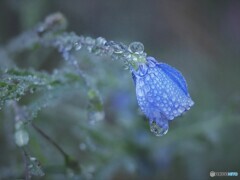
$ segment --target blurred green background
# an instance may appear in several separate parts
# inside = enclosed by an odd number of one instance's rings
[[[30,143],[28,147],[33,155],[40,161],[46,175],[40,178],[34,177],[33,179],[197,179],[210,179],[209,172],[213,170],[217,172],[235,171],[240,172],[240,143],[236,143],[240,135],[240,42],[240,1],[234,0],[212,0],[194,1],[186,0],[182,1],[174,0],[168,1],[126,0],[118,1],[104,0],[100,1],[94,0],[0,0],[0,45],[3,46],[11,39],[42,21],[49,13],[60,12],[64,14],[68,21],[68,31],[75,31],[78,35],[101,36],[109,40],[119,41],[127,44],[133,41],[139,41],[144,44],[146,52],[160,61],[168,63],[181,71],[187,80],[190,94],[195,103],[192,109],[184,115],[171,123],[169,132],[164,137],[156,137],[150,132],[148,122],[138,108],[133,82],[130,73],[124,69],[121,63],[106,57],[96,57],[83,52],[79,54],[79,63],[98,89],[103,99],[105,116],[104,120],[91,124],[87,119],[87,111],[82,90],[67,92],[51,106],[42,110],[34,122],[62,147],[69,154],[80,164],[82,171],[72,171],[66,170],[62,157],[51,144],[29,127]],[[1,111],[0,116],[0,179],[14,179],[21,176],[24,168],[21,152],[14,143],[13,138],[14,126],[11,118]],[[32,52],[28,51],[15,59],[16,63],[19,67],[26,68],[32,67],[38,70],[44,70],[50,73],[55,69],[62,69],[66,64],[56,52],[45,48],[41,48]],[[4,65],[4,59],[0,59],[0,65]]]

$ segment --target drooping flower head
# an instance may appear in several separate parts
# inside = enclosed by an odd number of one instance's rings
[[[158,62],[152,57],[147,57],[145,63],[141,63],[136,71],[132,69],[132,74],[136,87],[136,94],[138,103],[141,109],[149,120],[151,130],[156,136],[161,136],[167,133],[169,127],[168,122],[181,115],[191,107],[194,103],[189,95],[186,82],[183,76],[179,71],[167,64]]]

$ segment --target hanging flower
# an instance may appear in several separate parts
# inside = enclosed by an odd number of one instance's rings
[[[136,94],[138,103],[141,109],[149,120],[151,131],[157,136],[161,136],[167,133],[169,127],[168,122],[181,115],[191,107],[194,103],[189,95],[186,82],[183,76],[179,71],[172,67],[164,63],[160,63],[156,61],[153,57],[147,57],[145,63],[141,63],[136,71],[132,69],[132,74],[136,87]]]

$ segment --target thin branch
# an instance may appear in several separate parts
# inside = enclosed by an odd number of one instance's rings
[[[23,153],[22,152],[23,156],[25,169],[24,173],[25,175],[25,180],[30,180],[31,178],[31,176],[28,169],[27,154],[27,153],[24,148],[21,148]]]
[[[33,123],[32,122],[32,127],[42,136],[49,142],[61,153],[65,160],[66,162],[69,158],[69,156],[57,143],[44,132],[37,126]]]

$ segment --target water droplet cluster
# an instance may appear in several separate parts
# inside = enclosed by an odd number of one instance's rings
[[[38,176],[44,176],[45,174],[43,171],[39,161],[34,157],[29,157],[28,163],[28,167],[27,167],[29,172],[30,172],[31,175]]]
[[[24,154],[24,155],[26,162],[27,167],[26,167],[28,171],[30,177],[33,176],[40,176],[40,177],[45,175],[45,174],[40,163],[37,158],[32,156],[24,149],[23,148]]]
[[[122,43],[120,43],[113,41],[108,41],[105,39],[101,37],[99,37],[95,39],[90,37],[78,36],[74,33],[65,33],[55,39],[54,42],[54,46],[58,48],[59,52],[63,55],[64,59],[71,62],[72,64],[77,63],[73,59],[71,55],[72,50],[73,51],[78,51],[83,48],[87,49],[90,53],[100,56],[109,56],[114,60],[122,60],[127,68],[138,65],[138,63],[145,62],[146,57],[146,53],[144,51],[144,47],[142,43],[138,42],[133,42],[128,46]]]

